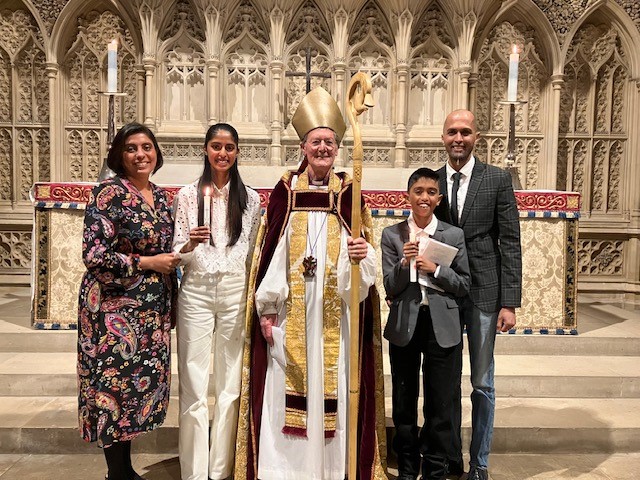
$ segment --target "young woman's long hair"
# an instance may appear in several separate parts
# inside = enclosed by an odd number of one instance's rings
[[[229,240],[227,246],[235,245],[240,236],[242,228],[242,216],[247,206],[247,194],[245,186],[241,178],[238,167],[239,147],[239,137],[235,128],[229,124],[223,123],[218,123],[209,127],[205,139],[204,169],[198,183],[198,225],[204,225],[204,187],[211,186],[213,174],[206,150],[209,142],[220,130],[225,131],[231,134],[236,146],[236,159],[229,171],[229,193],[227,215],[227,222],[226,226]],[[210,241],[213,246],[212,237]]]

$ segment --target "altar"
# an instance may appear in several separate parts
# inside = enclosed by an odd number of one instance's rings
[[[571,192],[516,190],[520,220],[523,263],[523,287],[522,306],[517,311],[517,328],[509,333],[540,334],[578,334],[576,311],[577,284],[576,280],[578,225],[580,213],[580,194]],[[82,232],[85,207],[94,183],[36,183],[32,191],[34,211],[32,290],[32,326],[37,329],[75,329],[77,324],[77,301],[79,285],[84,269],[82,258]],[[379,259],[378,289],[383,292],[381,274],[379,241],[383,227],[402,221],[410,212],[403,190],[363,190],[363,195],[372,212],[374,220],[374,243]],[[270,189],[258,189],[263,207],[267,206]],[[179,190],[179,186],[165,186],[171,197]]]

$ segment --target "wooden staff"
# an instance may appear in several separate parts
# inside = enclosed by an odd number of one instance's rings
[[[359,261],[351,261],[350,332],[349,392],[349,407],[348,480],[356,480],[358,463],[358,411],[359,389],[359,347],[360,343],[359,322],[360,300],[359,296],[360,282]],[[353,167],[351,230],[351,237],[356,238],[360,237],[361,231],[361,192],[363,148],[359,124],[356,117],[374,105],[371,95],[371,77],[359,71],[352,78],[349,85],[346,107],[347,115],[352,128],[354,141],[352,151]]]

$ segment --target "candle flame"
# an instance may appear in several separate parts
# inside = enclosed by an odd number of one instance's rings
[[[514,44],[512,47],[512,52],[513,54],[517,54],[519,53],[517,45]]]
[[[204,195],[206,196],[210,196],[210,187],[205,187],[204,191]]]

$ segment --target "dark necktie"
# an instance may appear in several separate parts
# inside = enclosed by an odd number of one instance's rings
[[[457,197],[460,184],[460,180],[462,175],[459,171],[453,174],[453,183],[451,199],[451,217],[453,226],[458,226],[459,222],[458,207],[458,201]]]

